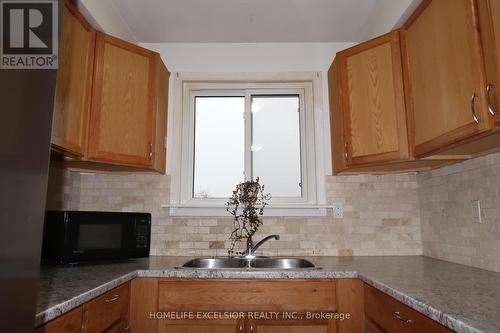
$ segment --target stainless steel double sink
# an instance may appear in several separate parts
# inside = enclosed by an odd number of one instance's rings
[[[193,259],[185,263],[181,268],[212,269],[247,269],[251,268],[260,269],[312,269],[317,268],[313,263],[308,260],[300,258],[263,257],[246,258],[244,257],[220,257],[218,258],[199,258]]]

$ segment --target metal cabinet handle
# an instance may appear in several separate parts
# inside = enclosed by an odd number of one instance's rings
[[[113,295],[110,299],[106,299],[105,301],[106,303],[110,303],[115,301],[119,299],[120,297],[120,295],[118,294]]]
[[[344,145],[344,157],[346,161],[349,159],[348,145],[347,141]]]
[[[253,325],[250,325],[250,333],[253,333],[254,331]]]
[[[491,101],[490,97],[492,88],[493,89],[495,89],[495,85],[490,83],[490,84],[487,85],[486,90],[486,96],[487,100],[488,108],[489,113],[493,116],[496,116],[496,112],[493,107]]]
[[[406,319],[408,318],[403,317],[399,311],[396,311],[395,310],[394,315],[398,320],[402,321],[407,324],[411,324],[412,322],[412,320],[410,319]]]
[[[149,150],[148,159],[151,160],[152,160],[153,156],[153,146],[151,142],[149,144]]]
[[[473,119],[476,124],[479,124],[480,120],[480,119],[477,115],[475,109],[475,101],[477,97],[478,97],[476,93],[474,93],[471,98],[471,111]]]
[[[239,327],[239,332],[242,333],[243,331],[243,326],[240,322]]]

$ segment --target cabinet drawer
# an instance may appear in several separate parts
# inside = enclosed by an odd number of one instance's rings
[[[159,284],[159,297],[158,310],[163,311],[252,311],[256,310],[263,311],[336,311],[335,292],[335,281],[295,280],[291,281],[265,280],[214,280],[210,281],[204,280],[161,280]]]
[[[126,283],[94,299],[87,304],[87,320],[85,333],[99,333],[105,330],[118,321],[123,317],[126,317],[128,313],[130,294],[130,284]]]
[[[430,333],[443,333],[454,332],[425,316],[413,310],[391,297],[370,286],[365,285],[365,308],[366,316],[375,322],[388,333],[419,333],[423,332]]]

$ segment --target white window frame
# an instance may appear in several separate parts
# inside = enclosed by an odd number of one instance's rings
[[[322,122],[315,119],[315,102],[321,104],[322,100],[317,101],[321,95],[314,92],[314,76],[318,77],[318,73],[309,73],[310,80],[275,80],[263,81],[229,80],[232,82],[207,79],[195,80],[183,78],[177,73],[174,79],[172,102],[169,115],[169,128],[167,170],[171,175],[171,191],[170,202],[161,206],[170,208],[170,214],[174,216],[227,216],[224,206],[227,199],[211,198],[193,198],[192,193],[193,184],[194,144],[194,96],[238,96],[245,97],[245,117],[250,116],[251,95],[287,94],[300,95],[301,162],[302,198],[273,198],[266,210],[265,216],[324,216],[326,206],[324,205],[325,175],[323,160],[317,158],[318,153],[323,154],[322,145],[317,145],[318,127],[322,131]],[[247,128],[245,132],[245,147],[249,147],[251,143],[251,131]],[[245,170],[251,170],[251,158],[245,156]],[[245,126],[251,126],[251,120],[246,120]],[[250,149],[245,149],[245,154],[251,154]],[[247,174],[244,179],[249,180],[251,175]]]

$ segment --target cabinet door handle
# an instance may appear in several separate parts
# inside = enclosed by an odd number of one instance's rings
[[[149,144],[149,150],[148,159],[151,160],[152,160],[153,156],[153,146],[151,142]]]
[[[344,145],[344,157],[347,162],[349,158],[348,144],[347,141]]]
[[[239,333],[243,333],[243,323],[242,325],[240,322],[239,326],[238,330],[239,328]]]
[[[407,324],[411,324],[412,322],[412,320],[406,318],[401,315],[400,311],[396,311],[395,310],[394,315],[398,320],[402,321]]]
[[[111,298],[105,300],[106,303],[110,303],[115,301],[119,299],[120,297],[120,295],[118,294],[113,295]]]
[[[477,95],[478,94],[474,93],[471,98],[471,111],[473,119],[476,124],[479,124],[480,120],[480,119],[477,115],[475,109],[475,101],[477,97]]]
[[[487,85],[486,89],[486,93],[488,108],[489,113],[493,116],[496,116],[496,112],[494,109],[490,98],[492,88],[493,89],[495,89],[495,85],[491,83]]]
[[[250,333],[253,333],[254,331],[253,325],[250,325]]]

